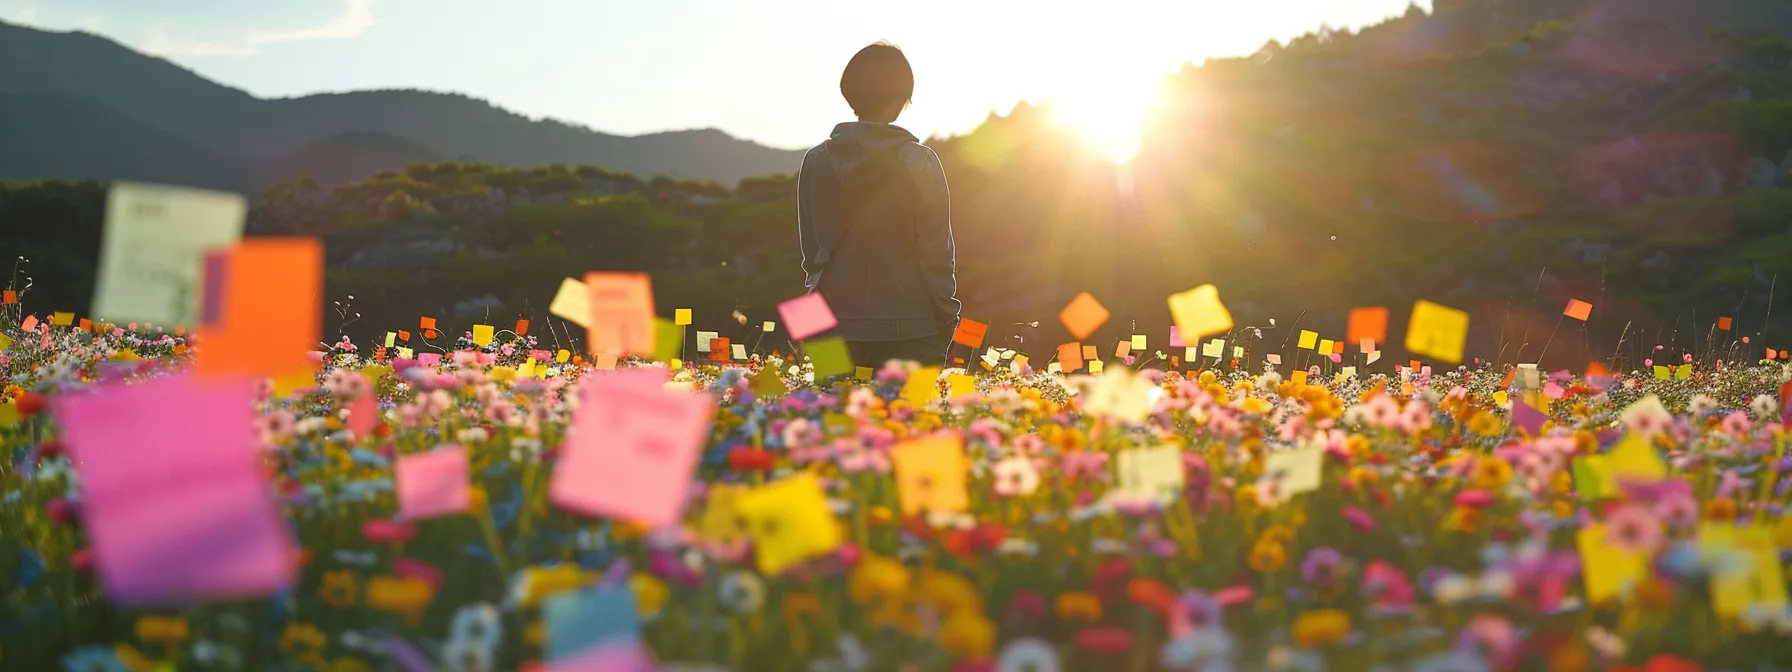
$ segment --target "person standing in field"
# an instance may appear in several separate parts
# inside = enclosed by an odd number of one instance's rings
[[[836,125],[829,139],[806,153],[798,177],[797,215],[806,291],[822,293],[838,320],[838,334],[846,340],[856,365],[878,367],[892,359],[947,364],[950,338],[960,319],[961,303],[956,296],[955,255],[947,181],[938,155],[906,130],[893,123],[912,100],[914,73],[901,49],[882,41],[861,49],[848,63],[841,78],[840,91],[859,120]]]

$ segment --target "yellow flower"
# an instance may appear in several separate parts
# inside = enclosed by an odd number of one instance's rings
[[[1458,506],[1454,508],[1447,518],[1445,523],[1446,527],[1472,533],[1478,532],[1481,526],[1483,515],[1481,510]]]
[[[1292,541],[1296,536],[1296,530],[1291,526],[1279,524],[1275,524],[1265,528],[1259,537],[1260,542],[1272,542],[1280,544],[1285,544]]]
[[[536,621],[527,625],[524,630],[524,634],[525,642],[533,646],[538,646],[542,644],[545,639],[545,624],[540,621]]]
[[[1095,622],[1100,620],[1102,615],[1102,604],[1099,598],[1089,592],[1074,591],[1061,594],[1056,598],[1054,605],[1054,612],[1063,620],[1075,620],[1079,619],[1088,622]]]
[[[783,621],[787,627],[795,628],[802,627],[805,618],[817,623],[822,617],[822,608],[819,598],[812,593],[798,592],[787,595],[784,601],[782,617]]]
[[[322,585],[319,591],[320,597],[325,603],[338,608],[347,608],[355,606],[357,595],[357,585],[355,577],[352,571],[346,569],[324,573]]]
[[[1573,503],[1565,500],[1557,500],[1551,504],[1553,514],[1559,518],[1569,518],[1573,516],[1575,509]]]
[[[868,522],[874,526],[882,526],[890,524],[895,518],[892,510],[884,506],[872,506],[867,511]]]
[[[920,632],[924,625],[918,614],[911,608],[913,604],[909,599],[901,598],[886,601],[868,615],[868,624],[875,629],[891,629],[912,635]]]
[[[1468,430],[1473,433],[1485,436],[1491,436],[1501,433],[1502,427],[1500,419],[1493,414],[1479,410],[1475,410],[1466,423]]]
[[[327,643],[327,637],[314,626],[307,623],[289,623],[284,631],[279,644],[280,652],[290,658],[315,665],[323,662],[323,651]]]
[[[636,572],[630,576],[630,585],[636,597],[638,614],[643,619],[652,619],[662,611],[669,599],[669,589],[665,583],[650,573]]]
[[[982,598],[976,588],[965,578],[957,574],[943,571],[926,571],[919,578],[915,585],[914,595],[921,603],[932,607],[941,613],[950,613],[961,610],[982,610]]]
[[[1203,386],[1215,384],[1218,378],[1213,370],[1204,370],[1199,375],[1197,381]]]
[[[1299,646],[1308,648],[1332,645],[1341,642],[1349,635],[1351,628],[1351,619],[1345,611],[1334,609],[1307,611],[1298,617],[1293,626],[1292,635],[1294,642]]]
[[[474,484],[469,487],[469,510],[476,515],[485,510],[489,503],[489,496],[486,490],[482,484]]]
[[[899,560],[874,556],[867,556],[850,572],[848,589],[850,600],[861,605],[869,605],[875,602],[901,596],[907,588],[910,580],[910,572]]]
[[[341,656],[332,660],[325,668],[326,672],[372,672],[372,667],[368,664],[360,659],[346,656]]]
[[[1490,456],[1482,456],[1476,463],[1471,476],[1471,481],[1476,487],[1489,490],[1496,490],[1508,482],[1513,477],[1513,470],[1509,462],[1498,457]]]
[[[976,661],[988,660],[991,656],[996,638],[996,630],[993,624],[981,614],[971,610],[958,610],[948,617],[941,626],[937,642],[941,649],[961,660]]]
[[[144,615],[137,620],[135,626],[135,633],[138,639],[144,642],[173,646],[187,639],[189,635],[188,623],[185,618],[148,615]]]
[[[366,605],[375,610],[401,614],[413,622],[418,620],[433,599],[434,590],[428,582],[418,578],[400,578],[389,576],[376,576],[369,580],[366,587]]]
[[[532,567],[524,570],[520,583],[519,603],[525,607],[535,607],[546,597],[581,587],[595,581],[598,576],[594,573],[582,571],[578,566],[570,564],[560,564],[552,567]]]
[[[1732,520],[1737,516],[1737,503],[1733,499],[1725,497],[1719,497],[1706,502],[1703,509],[1705,519],[1722,522]]]
[[[1240,403],[1240,408],[1244,413],[1258,415],[1268,414],[1274,407],[1272,403],[1261,398],[1255,397],[1248,397]]]
[[[493,381],[500,384],[509,384],[513,382],[518,373],[514,368],[502,367],[494,367],[486,371]]]
[[[120,643],[115,646],[115,656],[121,665],[132,672],[154,672],[155,666],[131,645],[124,643]]]
[[[1248,559],[1248,563],[1251,568],[1261,573],[1272,573],[1278,571],[1285,565],[1287,560],[1285,548],[1281,543],[1265,539],[1254,544]]]
[[[1555,493],[1564,495],[1570,492],[1573,488],[1573,479],[1569,472],[1565,471],[1558,471],[1550,475],[1550,487]]]

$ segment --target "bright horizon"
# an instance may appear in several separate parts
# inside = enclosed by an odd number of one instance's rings
[[[774,147],[801,149],[822,140],[833,125],[852,116],[837,90],[840,69],[859,47],[883,39],[903,47],[917,71],[915,102],[898,123],[923,137],[968,132],[993,113],[1005,114],[1018,102],[1056,100],[1094,141],[1123,146],[1161,76],[1193,61],[1251,54],[1272,38],[1284,41],[1322,26],[1357,29],[1406,12],[1409,0],[1262,0],[1224,4],[1199,0],[1116,0],[1098,4],[915,0],[901,15],[821,0],[763,0],[754,3],[672,0],[613,7],[615,3],[577,0],[516,0],[500,11],[473,0],[171,0],[149,9],[131,0],[0,0],[0,20],[50,30],[86,30],[176,63],[220,83],[267,99],[369,89],[419,89],[466,94],[533,118],[549,117],[622,136],[708,127]]]

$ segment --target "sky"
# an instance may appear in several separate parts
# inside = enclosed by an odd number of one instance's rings
[[[1148,94],[1159,75],[1204,58],[1249,55],[1271,39],[1285,40],[1321,26],[1360,27],[1403,13],[1410,0],[1031,0],[912,0],[904,4],[830,0],[188,0],[0,0],[0,20],[52,30],[86,30],[177,63],[213,80],[268,98],[365,89],[424,89],[465,93],[531,117],[550,117],[621,135],[710,127],[769,145],[790,148],[811,146],[851,113],[837,91],[840,70],[857,48],[884,39],[903,47],[916,71],[915,103],[898,123],[924,137],[969,131],[993,112],[1006,113],[1020,100],[1103,101]]]

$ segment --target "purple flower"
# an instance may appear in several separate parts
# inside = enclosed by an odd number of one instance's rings
[[[1359,531],[1367,532],[1373,530],[1377,524],[1372,515],[1361,509],[1353,506],[1347,506],[1341,511],[1346,522]]]
[[[1341,579],[1342,554],[1329,547],[1318,547],[1309,552],[1301,566],[1301,574],[1304,580],[1322,589],[1328,589],[1336,585]]]

